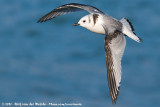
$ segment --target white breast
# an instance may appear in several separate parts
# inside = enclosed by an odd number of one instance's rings
[[[90,30],[95,33],[102,34],[104,35],[105,33],[105,31],[102,25],[98,24],[95,24]]]

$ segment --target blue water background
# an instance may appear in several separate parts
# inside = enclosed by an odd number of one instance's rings
[[[104,36],[92,33],[85,29],[80,27],[72,27],[72,24],[78,21],[83,16],[89,14],[85,12],[74,13],[59,17],[45,23],[36,23],[38,19],[55,8],[61,5],[72,2],[88,4],[95,6],[104,12],[120,20],[121,18],[126,17],[132,22],[135,29],[136,34],[144,40],[144,42],[140,44],[126,37],[127,43],[126,49],[122,61],[122,79],[120,91],[116,106],[113,107],[160,107],[160,11],[160,0],[93,0],[17,0],[1,0],[0,3],[0,103],[5,102],[32,102],[73,103],[81,103],[85,107],[112,107],[107,83],[107,73],[105,61],[104,40]]]

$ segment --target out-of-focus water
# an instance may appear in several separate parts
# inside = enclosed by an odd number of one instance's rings
[[[77,22],[80,18],[89,13],[85,12],[74,13],[62,16],[42,24],[36,23],[38,19],[53,9],[64,4],[74,2],[89,4],[95,6],[104,12],[118,19],[125,17],[129,18],[133,24],[136,32],[144,41],[143,43],[139,44],[127,37],[127,45],[122,62],[122,79],[120,92],[116,107],[160,107],[160,28],[160,16],[159,12],[160,8],[160,0],[119,0],[121,1],[113,0],[73,0],[1,0],[0,3],[0,86],[0,103],[5,102],[32,102],[73,103],[81,103],[85,107],[111,107],[112,105],[109,94],[107,82],[107,74],[105,62],[104,40],[104,36],[92,33],[85,29],[80,27],[72,27],[73,23]]]

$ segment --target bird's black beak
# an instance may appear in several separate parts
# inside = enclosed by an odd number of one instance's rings
[[[81,24],[76,23],[74,24],[73,25],[73,26],[77,26]]]

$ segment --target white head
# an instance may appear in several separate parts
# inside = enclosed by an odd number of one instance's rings
[[[89,14],[91,15],[87,15],[81,18],[78,23],[76,23],[72,26],[77,26],[78,25],[83,27],[95,33],[104,34],[105,34],[105,31],[101,23],[102,23],[101,20],[98,20],[99,16],[98,14]]]
[[[77,26],[78,25],[88,29],[88,28],[92,26],[92,21],[90,17],[92,16],[89,15],[87,15],[83,17],[79,20],[79,22],[74,24],[73,26]]]

